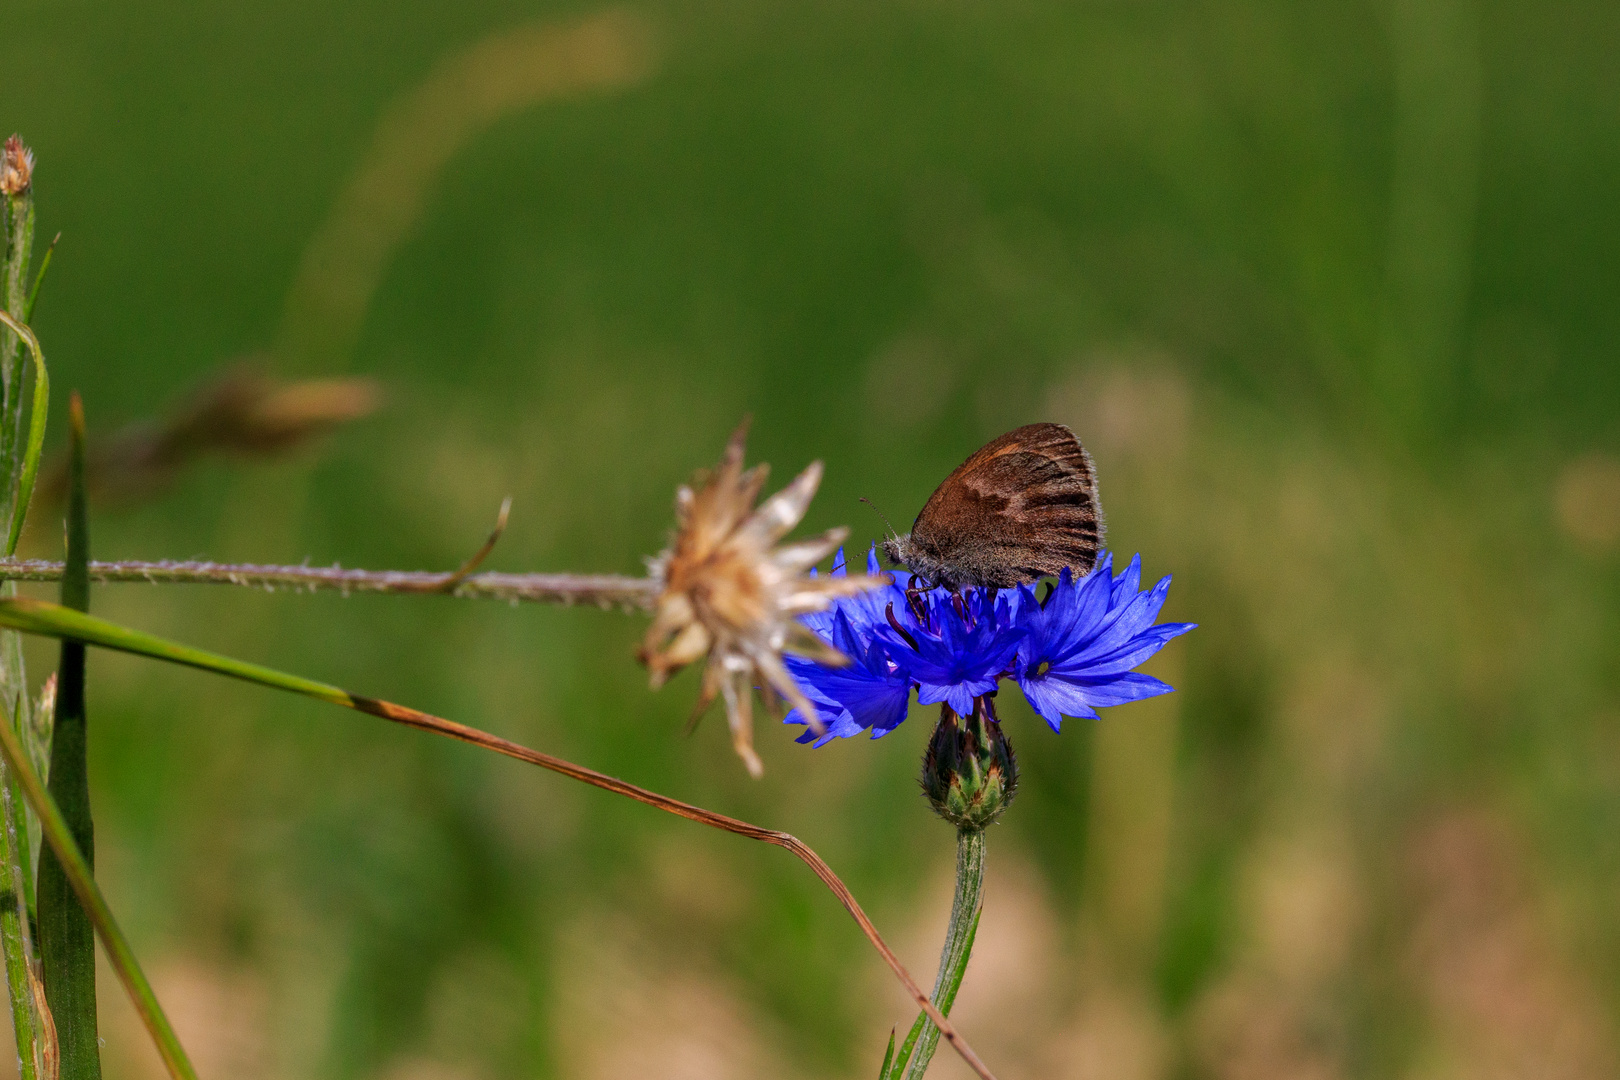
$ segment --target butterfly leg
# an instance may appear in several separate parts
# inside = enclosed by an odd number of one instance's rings
[[[926,590],[933,587],[914,574],[910,579],[905,591],[908,605],[919,622],[926,622],[926,607],[923,597]]]

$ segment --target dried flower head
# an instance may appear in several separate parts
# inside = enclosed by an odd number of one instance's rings
[[[26,193],[31,186],[34,158],[32,151],[24,145],[19,135],[13,134],[4,143],[3,153],[0,157],[0,194],[7,196],[19,196]]]
[[[836,528],[818,537],[777,547],[773,546],[802,519],[822,477],[822,465],[815,461],[785,488],[754,508],[768,473],[766,464],[743,470],[746,421],[733,434],[719,465],[678,489],[676,501],[677,528],[669,548],[649,562],[652,575],[662,583],[654,617],[639,653],[655,690],[675,671],[707,655],[697,712],[702,713],[719,695],[724,697],[735,750],[756,778],[764,768],[752,746],[752,690],[756,680],[769,701],[779,694],[818,730],[822,728],[816,709],[787,670],[781,657],[784,651],[810,657],[825,665],[846,665],[849,659],[798,621],[800,615],[826,610],[835,597],[857,593],[886,583],[882,576],[816,576],[811,567],[842,544],[848,529]]]

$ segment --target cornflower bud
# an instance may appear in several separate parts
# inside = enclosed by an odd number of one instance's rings
[[[921,779],[922,787],[936,813],[962,830],[980,831],[995,821],[1011,802],[1016,792],[1018,776],[1014,752],[995,715],[991,694],[975,698],[971,715],[963,719],[947,703],[941,706],[941,715],[926,750]]]

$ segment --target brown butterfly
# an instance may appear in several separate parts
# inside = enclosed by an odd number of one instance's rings
[[[1041,423],[1021,427],[988,443],[950,474],[927,501],[909,534],[889,538],[882,546],[887,557],[932,584],[953,589],[966,585],[1008,587],[1058,573],[1067,566],[1078,577],[1092,570],[1102,546],[1104,528],[1092,459],[1071,430],[1059,424]]]

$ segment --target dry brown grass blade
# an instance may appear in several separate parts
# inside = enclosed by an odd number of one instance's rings
[[[769,829],[698,807],[476,729],[404,706],[351,694],[351,708],[395,722],[441,735],[500,753],[699,823],[785,849],[804,862],[842,904],[903,986],[960,1056],[982,1080],[995,1080],[994,1075],[924,992],[884,940],[851,891],[813,849],[789,833]]]

